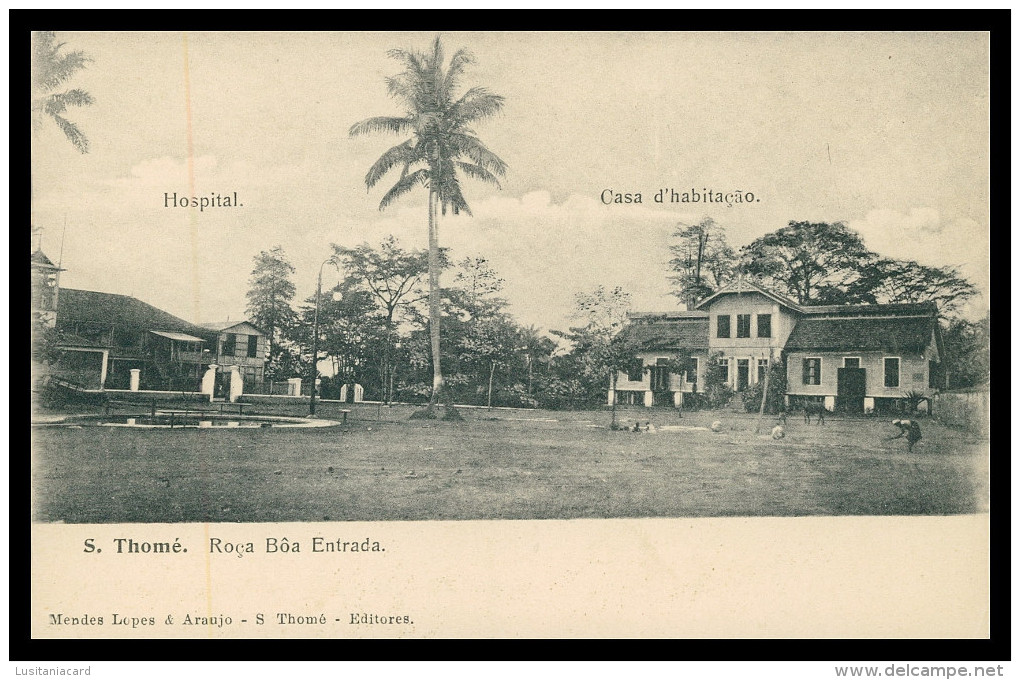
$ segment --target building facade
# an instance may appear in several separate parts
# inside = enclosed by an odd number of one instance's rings
[[[829,410],[865,413],[898,409],[911,400],[925,409],[936,391],[944,386],[942,336],[934,303],[869,305],[801,306],[750,281],[736,281],[700,302],[693,311],[664,313],[637,313],[630,315],[630,325],[624,330],[637,349],[637,360],[631,370],[617,373],[616,390],[610,390],[609,403],[682,406],[685,394],[704,392],[706,371],[715,371],[721,381],[739,393],[763,381],[770,366],[780,362],[786,369],[786,401],[793,407],[810,400],[822,403]],[[679,352],[687,353],[690,369],[683,375],[676,375],[663,370]]]

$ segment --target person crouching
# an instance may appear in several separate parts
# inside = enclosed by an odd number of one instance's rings
[[[916,421],[907,419],[893,420],[893,422],[900,430],[899,434],[890,438],[891,440],[906,437],[908,444],[908,452],[912,452],[913,447],[922,437],[919,425]]]

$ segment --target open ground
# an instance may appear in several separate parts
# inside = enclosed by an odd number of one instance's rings
[[[351,404],[348,425],[317,429],[146,429],[41,425],[33,427],[33,519],[40,522],[93,523],[122,522],[241,522],[759,516],[963,514],[988,511],[989,443],[933,421],[922,421],[923,439],[910,454],[904,440],[888,440],[898,430],[886,419],[829,417],[824,425],[805,424],[800,416],[791,416],[781,441],[768,436],[775,419],[766,417],[759,435],[753,414],[630,409],[618,413],[624,424],[651,422],[655,431],[611,431],[606,411],[564,412],[499,409],[462,409],[465,422],[407,420],[413,407]],[[258,407],[260,413],[303,415],[308,405]],[[339,420],[339,404],[321,403],[319,417]],[[717,419],[724,424],[720,433],[707,426]]]

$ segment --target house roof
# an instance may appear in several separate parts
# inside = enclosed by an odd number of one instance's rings
[[[938,321],[934,315],[916,316],[883,316],[869,315],[841,316],[806,316],[798,320],[784,347],[788,351],[859,351],[876,350],[893,352],[902,351],[921,351],[930,343]]]
[[[77,321],[107,324],[144,331],[159,331],[183,333],[207,339],[210,335],[209,330],[186,321],[130,296],[69,288],[61,288],[58,300],[57,318],[59,326],[69,321]]]
[[[889,316],[893,315],[901,317],[906,316],[925,316],[937,314],[937,307],[933,301],[924,303],[859,304],[849,305],[834,305],[800,306],[798,310],[807,315],[816,316],[820,315],[833,316]]]
[[[261,334],[264,334],[263,331],[249,321],[245,320],[239,321],[229,321],[207,322],[199,324],[203,328],[219,332],[226,331],[239,326],[247,326]]]
[[[622,332],[626,338],[634,341],[643,350],[647,350],[708,349],[709,329],[708,317],[704,315],[696,317],[682,318],[670,318],[665,315],[659,315],[654,320],[638,321],[626,327]]]
[[[156,335],[177,341],[186,342],[204,342],[203,338],[197,337],[183,333],[176,332],[156,331],[154,330],[150,332]]]
[[[50,269],[56,271],[64,271],[53,264],[51,260],[40,250],[35,250],[31,256],[31,264],[34,266],[45,269]]]
[[[797,303],[762,286],[753,280],[747,278],[743,278],[731,282],[721,288],[713,294],[702,300],[696,305],[697,309],[702,309],[718,297],[723,295],[756,292],[761,294],[780,304],[792,309],[797,310],[801,309]]]

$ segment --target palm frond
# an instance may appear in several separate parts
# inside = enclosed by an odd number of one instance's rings
[[[417,184],[425,186],[428,176],[428,171],[425,169],[420,169],[412,173],[403,177],[397,182],[393,186],[384,196],[380,202],[379,209],[382,210],[392,203],[394,200],[407,193]]]
[[[406,176],[406,170],[409,165],[419,159],[415,157],[411,139],[406,141],[387,150],[371,167],[365,177],[366,187],[371,188],[388,172],[395,166],[403,164],[405,168],[404,176]]]
[[[450,144],[458,153],[467,157],[476,164],[484,168],[495,175],[503,176],[508,168],[506,163],[494,153],[488,150],[480,140],[471,135],[460,133],[450,135]]]
[[[367,119],[354,124],[349,130],[349,136],[353,137],[359,135],[380,132],[388,132],[398,134],[404,133],[410,129],[410,120],[406,117],[379,116]]]
[[[490,172],[481,166],[474,164],[457,161],[456,165],[466,176],[494,185],[498,188],[501,188],[498,178]]]
[[[451,58],[445,77],[445,88],[447,92],[453,92],[459,82],[460,78],[463,74],[465,67],[475,61],[474,55],[465,49],[459,49]]]
[[[494,94],[482,87],[475,87],[468,90],[451,108],[451,117],[455,118],[460,125],[494,115],[501,110],[505,100],[502,96]]]
[[[42,107],[46,114],[52,116],[60,114],[65,112],[68,106],[78,106],[78,107],[90,105],[94,102],[93,98],[85,91],[78,89],[74,89],[66,92],[53,94],[48,96],[43,99]]]
[[[89,144],[88,140],[78,127],[73,123],[59,115],[53,115],[52,118],[79,152],[83,154],[88,152]]]
[[[449,181],[444,183],[440,196],[442,208],[442,215],[446,214],[448,205],[455,216],[462,212],[470,216],[472,215],[470,208],[463,196],[459,181],[453,176]]]

